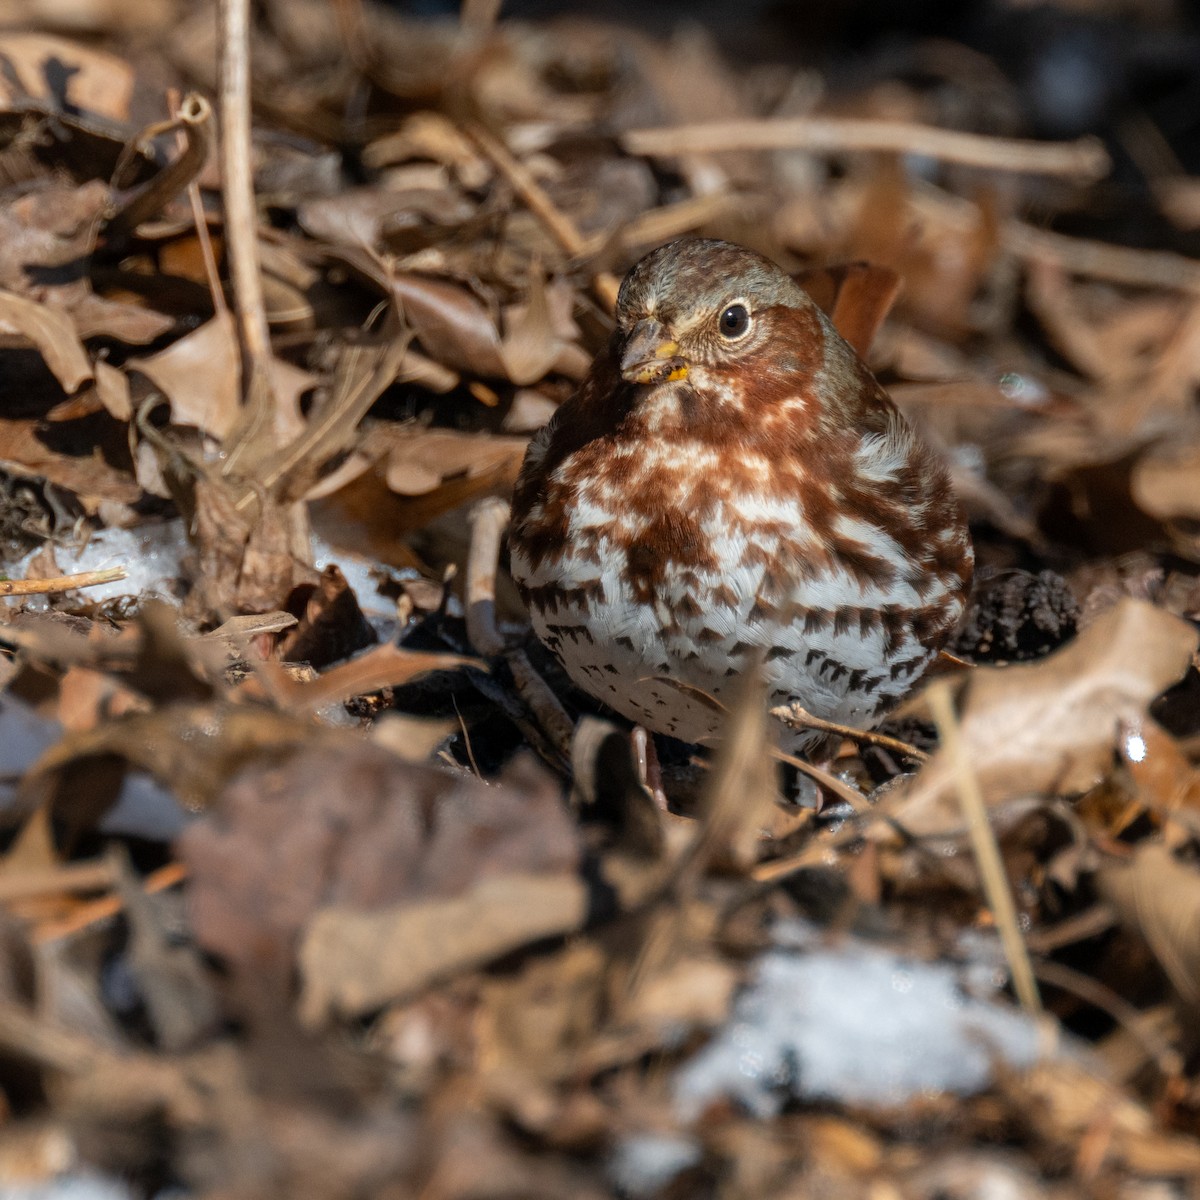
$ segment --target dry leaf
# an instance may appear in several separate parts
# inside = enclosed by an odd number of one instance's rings
[[[129,474],[110,465],[100,452],[100,447],[94,445],[86,455],[64,453],[55,449],[41,437],[38,423],[30,420],[6,420],[0,417],[0,466],[15,474],[44,478],[76,495],[85,511],[94,514],[105,504],[134,505],[141,498],[142,490]]]
[[[482,304],[465,289],[448,281],[403,273],[392,280],[393,293],[405,318],[415,331],[422,348],[431,358],[449,367],[483,377],[503,378],[506,373],[501,355],[500,340],[494,321]]]
[[[865,359],[868,355],[877,333],[893,307],[902,287],[902,277],[889,267],[862,262],[856,262],[803,272],[795,277],[817,304],[831,319],[839,334]]]
[[[1143,455],[1134,465],[1131,478],[1131,491],[1139,507],[1151,516],[1164,521],[1200,521],[1200,437],[1183,438],[1180,430],[1175,436]]]
[[[483,669],[484,665],[481,661],[449,653],[432,653],[405,649],[389,643],[374,647],[355,658],[330,669],[310,683],[299,683],[283,678],[276,679],[273,689],[278,702],[289,710],[298,713],[319,711],[326,706],[391,687],[398,687],[428,672],[455,669],[468,664]]]
[[[509,310],[507,314],[507,330],[499,350],[500,356],[510,381],[519,386],[535,383],[548,373],[559,358],[562,346],[553,329],[547,295],[546,285],[539,264],[535,263],[531,269],[528,294],[524,303]]]
[[[1098,619],[1064,649],[1034,664],[999,668],[976,667],[961,692],[963,742],[988,804],[1023,796],[1081,793],[1109,774],[1121,722],[1140,718],[1151,700],[1185,673],[1200,637],[1188,623],[1149,604],[1127,599]],[[943,832],[959,826],[956,774],[945,752],[938,750],[891,813],[912,834]]]
[[[47,107],[86,112],[120,121],[129,120],[135,80],[134,73],[127,63],[110,53],[62,38],[37,33],[9,32],[0,37],[0,58],[8,71],[0,74],[0,100],[6,108],[15,108],[32,99]]]
[[[10,292],[0,292],[0,328],[20,334],[34,344],[65,391],[71,394],[92,377],[91,362],[70,317],[62,312]]]
[[[376,641],[376,636],[360,610],[356,595],[337,565],[331,564],[323,570],[317,583],[301,588],[304,605],[300,621],[282,637],[278,646],[278,654],[281,659],[294,662],[307,662],[317,669],[346,658]]]
[[[97,361],[94,366],[96,396],[111,416],[118,420],[128,422],[132,417],[133,413],[128,376],[123,372],[103,361]]]
[[[530,942],[580,929],[588,911],[588,886],[574,874],[532,875],[516,873],[485,878],[462,896],[446,900],[428,900],[374,913],[331,907],[317,913],[303,940],[299,958],[304,981],[299,1008],[305,1024],[319,1025],[331,1016],[358,1017],[392,1001],[413,995],[439,978],[489,962]]]
[[[1200,870],[1179,860],[1165,845],[1147,842],[1137,847],[1132,863],[1106,866],[1096,874],[1098,892],[1116,909],[1124,925],[1141,933],[1181,997],[1195,1008],[1200,1008]]]
[[[171,405],[172,420],[175,424],[193,426],[219,439],[224,439],[234,426],[239,416],[240,358],[232,316],[220,314],[158,353],[147,358],[130,358],[129,369],[140,371],[166,396]]]
[[[296,940],[319,910],[343,911],[352,924],[403,903],[460,897],[489,879],[573,880],[578,857],[577,833],[562,804],[556,784],[528,761],[514,764],[499,783],[490,785],[430,766],[405,762],[359,738],[327,731],[323,746],[293,754],[277,765],[247,770],[227,788],[212,814],[187,830],[179,848],[192,873],[192,923],[204,947],[251,971],[268,951],[279,964],[289,962]],[[386,969],[404,969],[403,959]]]
[[[450,430],[434,429],[422,430],[401,428],[385,439],[391,443],[386,470],[386,480],[389,488],[398,495],[412,497],[424,496],[453,480],[469,481],[478,478],[493,482],[499,478],[515,477],[528,443],[528,438],[458,433]],[[374,440],[376,445],[385,440],[380,429]]]

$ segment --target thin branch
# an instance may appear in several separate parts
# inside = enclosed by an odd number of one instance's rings
[[[1085,184],[1106,176],[1112,164],[1099,139],[1089,137],[1065,144],[991,137],[915,123],[872,119],[809,116],[803,117],[736,120],[630,131],[621,138],[624,148],[635,155],[660,156],[739,150],[801,149],[816,153],[837,154],[853,151],[882,151],[913,154],[993,170],[1066,177]]]
[[[168,204],[193,183],[204,167],[209,153],[212,111],[208,101],[197,93],[188,93],[170,121],[155,124],[142,131],[134,141],[134,145],[142,145],[165,133],[178,132],[182,141],[179,155],[125,201],[121,208],[110,218],[107,227],[110,233],[131,232],[139,225],[160,213]]]
[[[1003,238],[1005,247],[1018,258],[1052,263],[1071,273],[1129,286],[1166,288],[1200,294],[1200,261],[1167,251],[1150,251],[1073,237],[1039,229],[1011,219],[1005,224]]]
[[[979,782],[967,755],[953,707],[949,685],[944,681],[937,681],[928,688],[927,698],[943,747],[956,775],[960,801],[979,868],[986,900],[993,913],[1018,998],[1027,1012],[1035,1015],[1043,1011],[1029,954],[1023,939],[1009,882],[989,819]]]
[[[242,369],[241,392],[246,408],[238,429],[229,438],[223,474],[233,474],[239,460],[259,437],[271,415],[269,367],[271,352],[258,253],[258,216],[253,187],[250,90],[250,0],[220,0],[220,62],[218,108],[220,119],[221,164],[225,243],[231,278]]]
[[[861,816],[880,816],[867,798],[855,789],[824,768],[776,748],[772,748],[771,753],[776,760],[791,766],[846,802]]]
[[[197,178],[189,181],[187,191],[192,217],[206,278],[216,317],[222,320],[229,312],[208,227],[201,191]],[[179,115],[183,108],[176,89],[168,89],[168,94],[171,111]],[[182,129],[177,136],[182,152],[186,136]],[[184,103],[191,103],[194,94],[190,94]]]
[[[37,944],[42,944],[75,934],[101,921],[118,915],[124,907],[121,897],[113,892],[81,906],[74,912],[61,920],[38,925],[31,939]],[[148,895],[160,892],[181,883],[187,876],[187,869],[181,862],[171,862],[157,869],[145,877],[142,884],[143,891]]]
[[[509,507],[502,501],[493,499],[480,502],[471,514],[471,542],[468,555],[466,589],[468,637],[477,651],[488,656],[505,655],[517,691],[535,715],[542,729],[564,762],[570,762],[574,724],[549,686],[532,665],[523,651],[516,650],[505,653],[504,642],[496,626],[495,613],[495,581],[502,538],[508,523]]]
[[[52,894],[101,890],[109,888],[114,882],[113,870],[107,859],[69,863],[55,867],[0,875],[0,902],[5,903]]]
[[[121,566],[102,570],[71,575],[21,580],[0,580],[0,596],[54,594],[124,580],[127,576],[127,570]]]
[[[472,124],[465,130],[512,186],[533,215],[539,220],[563,252],[571,259],[583,259],[589,256],[591,242],[580,233],[570,218],[559,210],[533,175],[500,141],[480,126]],[[592,291],[610,313],[614,309],[620,282],[610,272],[600,272],[592,277]]]
[[[477,34],[483,34],[491,31],[497,22],[502,4],[502,0],[462,0],[460,8],[460,22],[463,28]]]
[[[797,729],[811,729],[836,735],[859,743],[878,745],[921,763],[928,762],[929,755],[908,743],[894,737],[871,730],[865,730],[821,719],[810,713],[797,703],[771,708],[771,714],[790,728]]]
[[[468,639],[477,652],[486,657],[504,653],[505,645],[496,625],[495,606],[495,584],[500,542],[508,525],[510,513],[508,504],[497,498],[488,498],[476,504],[471,511],[469,519],[471,534],[466,573],[466,619]]]

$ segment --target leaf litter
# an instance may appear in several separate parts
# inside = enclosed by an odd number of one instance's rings
[[[698,25],[513,20],[478,2],[436,18],[313,0],[256,9],[245,48],[219,33],[216,4],[160,0],[132,15],[89,1],[0,8],[0,554],[20,590],[0,610],[0,1192],[7,1196],[895,1196],[1200,1196],[1200,450],[1200,270],[1190,194],[1200,157],[1183,112],[1197,73],[1166,53],[1162,30],[1193,47],[1200,34],[1183,6],[1014,6],[1002,38],[968,23],[956,41],[898,27],[889,41],[743,14],[734,32],[709,8]],[[530,433],[568,396],[609,334],[620,274],[651,245],[691,232],[749,243],[790,268],[949,460],[978,548],[980,582],[937,699],[944,749],[920,694],[875,739],[838,747],[820,811],[795,802],[751,675],[714,752],[659,741],[660,789],[629,730],[572,690],[531,634],[503,563],[503,508]],[[227,226],[213,110],[220,60],[246,48],[253,59],[251,173],[258,220]],[[1068,126],[1029,79],[1058,80],[1065,50],[1102,44],[1127,86]],[[248,253],[262,279],[262,313],[245,313],[231,278]],[[972,793],[997,853],[978,855],[962,799]]]

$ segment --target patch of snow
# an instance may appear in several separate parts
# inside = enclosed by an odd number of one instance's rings
[[[625,1137],[617,1145],[609,1161],[608,1170],[609,1176],[622,1193],[631,1197],[651,1196],[659,1192],[681,1173],[699,1162],[702,1156],[701,1148],[694,1139],[680,1134],[658,1133],[644,1133]]]
[[[122,1182],[114,1178],[89,1171],[79,1171],[35,1183],[24,1184],[0,1181],[0,1195],[5,1200],[134,1200],[134,1193]]]
[[[63,574],[74,574],[122,566],[127,572],[126,579],[85,589],[90,602],[101,603],[121,597],[159,598],[171,603],[177,603],[182,560],[189,547],[182,519],[176,519],[146,522],[134,528],[101,528],[92,533],[85,545],[78,547],[55,545],[55,558]],[[8,572],[11,578],[25,578],[32,553],[11,566]],[[26,607],[35,610],[48,607],[45,597],[22,598]]]
[[[788,1100],[832,1102],[889,1109],[926,1094],[946,1093],[967,1096],[988,1088],[996,1061],[1017,1070],[1033,1065],[1045,1044],[1040,1025],[1016,1009],[988,998],[998,986],[993,968],[965,973],[951,962],[925,962],[849,936],[827,945],[816,928],[790,921],[779,930],[779,945],[760,957],[727,1025],[678,1073],[673,1084],[677,1107],[683,1119],[694,1120],[710,1103],[727,1096],[762,1118],[776,1114]]]
[[[170,792],[144,773],[131,770],[126,776],[115,803],[99,824],[100,831],[107,834],[133,836],[158,841],[172,841],[191,818]],[[11,807],[17,799],[17,783],[42,752],[60,739],[63,730],[58,722],[42,716],[22,701],[12,696],[4,696],[0,701],[0,814]]]

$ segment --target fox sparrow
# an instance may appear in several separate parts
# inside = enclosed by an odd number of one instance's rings
[[[720,698],[740,672],[762,661],[772,704],[797,702],[817,717],[863,728],[874,725],[916,682],[961,618],[974,560],[968,533],[942,462],[902,418],[868,369],[796,282],[768,259],[727,242],[685,238],[655,250],[634,266],[619,289],[616,330],[580,388],[531,443],[516,487],[510,533],[511,566],[537,633],[580,687],[636,723],[690,742],[707,742],[719,729],[721,716],[698,692]],[[797,753],[814,748],[821,734],[791,733],[786,742]]]

